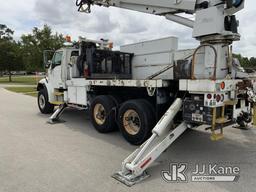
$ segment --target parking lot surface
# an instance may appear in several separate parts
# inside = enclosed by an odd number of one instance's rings
[[[111,178],[112,174],[120,169],[122,160],[130,154],[136,147],[129,145],[118,132],[105,135],[97,133],[92,126],[89,120],[88,114],[84,111],[80,111],[68,109],[61,118],[67,122],[61,124],[51,125],[46,123],[49,116],[41,115],[38,110],[36,98],[10,92],[0,87],[0,95],[1,101],[0,114],[0,192],[95,192],[123,192],[127,191],[140,192],[195,192],[242,192],[250,192],[255,191],[256,185],[255,179],[256,177],[256,129],[244,130],[236,129],[232,127],[225,129],[225,139],[217,142],[213,142],[209,140],[210,134],[200,130],[189,130],[176,141],[160,158],[156,164],[147,171],[152,176],[141,183],[130,188]],[[238,182],[191,182],[190,177],[191,172],[196,164],[202,165],[211,163],[215,163],[234,166],[238,166],[240,170],[239,178]],[[168,183],[163,180],[161,176],[161,170],[169,170],[169,163],[187,163],[188,167],[188,183]]]

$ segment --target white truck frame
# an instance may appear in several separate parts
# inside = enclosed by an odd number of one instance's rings
[[[193,37],[202,42],[198,48],[189,50],[178,50],[178,40],[174,37],[142,42],[121,47],[121,52],[134,54],[131,63],[131,78],[96,78],[87,74],[90,69],[88,57],[90,51],[114,53],[106,40],[96,41],[80,38],[79,46],[65,47],[55,52],[52,60],[46,64],[48,71],[48,76],[40,81],[37,88],[39,92],[38,99],[38,106],[42,113],[52,113],[56,105],[60,107],[50,117],[50,122],[56,122],[66,107],[74,107],[80,109],[90,109],[91,117],[94,126],[99,132],[106,133],[114,130],[117,122],[126,140],[133,144],[144,144],[123,161],[122,170],[112,176],[130,187],[148,176],[145,171],[186,129],[205,124],[210,126],[211,134],[211,139],[215,141],[223,138],[223,127],[236,122],[243,127],[252,121],[252,106],[255,101],[255,76],[243,75],[250,78],[240,78],[237,74],[238,68],[234,66],[235,61],[232,57],[232,42],[240,39],[237,29],[238,23],[235,18],[234,14],[244,8],[244,0],[177,0],[163,0],[159,1],[141,0],[79,0],[77,4],[81,12],[89,12],[92,5],[114,6],[157,15],[164,16],[168,19],[186,26],[193,28]],[[197,18],[193,21],[178,15],[178,13],[185,13],[194,14]],[[87,57],[83,61],[83,68],[78,71],[78,62],[82,55]],[[87,48],[83,49],[83,43]],[[93,44],[92,48],[88,48]]]

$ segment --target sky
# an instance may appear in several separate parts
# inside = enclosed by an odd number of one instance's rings
[[[45,23],[52,27],[54,31],[67,35],[71,35],[74,40],[81,36],[97,40],[102,38],[111,40],[116,47],[126,44],[133,43],[145,40],[151,40],[171,36],[175,36],[179,38],[179,49],[195,48],[198,44],[198,42],[192,38],[192,29],[186,27],[167,20],[163,17],[115,8],[108,8],[93,6],[91,14],[79,13],[75,4],[75,0],[28,0],[24,1],[10,0],[0,0],[0,24],[6,24],[7,26],[15,31],[14,37],[17,41],[21,35],[31,32],[33,27],[42,27]],[[234,43],[233,49],[235,53],[240,53],[244,56],[251,57],[256,57],[256,22],[253,20],[256,19],[256,0],[246,0],[245,9],[236,14],[240,22],[239,32],[241,35],[241,41]]]

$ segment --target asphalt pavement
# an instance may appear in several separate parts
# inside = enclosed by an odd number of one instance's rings
[[[122,137],[119,132],[110,133],[106,135],[97,133],[92,126],[89,120],[88,114],[84,111],[69,109],[63,114],[62,118],[66,122],[61,124],[51,125],[46,123],[49,116],[40,114],[38,110],[36,98],[20,94],[10,92],[0,87],[0,97],[1,101],[0,110],[0,192],[120,192],[130,191],[135,192],[184,192],[214,192],[249,192],[256,191],[256,184],[255,180],[256,176],[256,129],[244,130],[236,129],[232,127],[225,129],[225,139],[217,142],[213,142],[209,140],[210,135],[201,129],[195,130],[190,130],[185,133],[162,155],[154,166],[147,171],[152,176],[144,181],[130,188],[111,178],[112,173],[120,170],[122,160],[130,154],[136,147],[129,145]],[[220,165],[231,166],[237,166],[240,170],[238,182],[192,182],[190,176],[196,164],[203,165],[216,164]],[[160,176],[163,170],[168,171],[170,163],[186,163],[188,167],[186,173],[188,181],[181,183],[173,182],[167,182]]]

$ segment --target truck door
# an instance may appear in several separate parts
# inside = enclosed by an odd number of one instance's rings
[[[62,71],[61,68],[63,57],[63,51],[56,51],[53,57],[51,66],[49,70],[49,74],[48,76],[51,83],[53,87],[54,88],[58,89],[59,88],[64,88],[64,82],[62,81],[61,74]]]

